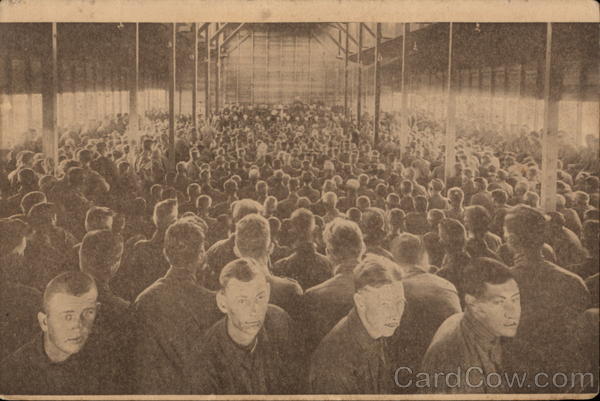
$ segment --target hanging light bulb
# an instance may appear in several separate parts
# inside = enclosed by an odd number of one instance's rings
[[[412,50],[416,52],[417,51],[418,51],[417,43],[415,40],[413,47],[413,48]]]
[[[475,32],[480,33],[481,31],[480,23],[476,23],[475,28]]]
[[[124,25],[121,21],[117,26],[118,29],[121,30],[124,28]]]

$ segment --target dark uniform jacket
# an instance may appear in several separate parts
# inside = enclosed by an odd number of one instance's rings
[[[353,278],[353,270],[358,262],[352,262],[339,265],[334,268],[334,276],[328,280],[314,287],[308,289],[304,295],[303,308],[305,326],[304,326],[307,351],[309,353],[313,351],[325,335],[335,326],[337,322],[347,314],[353,306],[353,297],[355,290]]]
[[[144,394],[189,394],[191,387],[189,379],[193,362],[191,351],[208,328],[217,321],[221,314],[217,309],[215,293],[200,286],[190,271],[171,267],[167,274],[141,293],[134,304],[134,311],[138,330],[134,354],[135,376],[137,383],[137,392]]]
[[[258,334],[255,344],[248,348],[240,346],[233,341],[227,332],[227,317],[223,318],[211,327],[206,333],[203,340],[195,339],[199,345],[195,359],[196,365],[193,370],[193,393],[198,394],[292,394],[297,392],[294,376],[294,369],[295,359],[293,355],[294,347],[291,339],[290,320],[289,315],[281,309],[273,305],[269,305],[264,325]]]
[[[219,288],[219,280],[220,272],[227,263],[237,259],[236,255],[234,252],[235,238],[235,234],[231,234],[229,238],[218,241],[211,246],[206,253],[206,264],[203,273],[202,283],[207,289],[216,290]]]
[[[291,255],[276,262],[273,270],[275,274],[293,279],[297,281],[303,289],[307,289],[316,285],[332,277],[332,271],[331,264],[325,256],[317,252],[314,243],[310,242],[304,242],[294,246],[294,251]]]
[[[40,333],[31,341],[20,348],[14,353],[1,362],[0,377],[0,394],[33,394],[56,395],[97,394],[104,394],[113,392],[112,383],[112,377],[108,376],[105,363],[96,363],[95,359],[88,351],[88,344],[80,352],[70,357],[64,362],[54,363],[46,355],[43,344],[43,335]]]
[[[42,294],[36,289],[12,282],[7,282],[2,276],[0,283],[0,360],[5,358],[27,342],[39,331],[39,326],[37,318],[37,314],[41,309]]]
[[[540,372],[530,368],[527,364],[535,364],[539,358],[538,354],[529,350],[517,341],[510,339],[497,337],[467,312],[454,314],[442,324],[436,333],[424,357],[420,373],[416,380],[420,381],[421,376],[428,378],[428,385],[420,386],[420,391],[427,393],[451,393],[456,394],[479,393],[509,393],[524,392],[532,388],[525,385],[520,388],[514,380],[512,388],[507,380],[513,377],[513,373],[520,375],[526,380],[532,380],[533,376],[532,372]],[[438,373],[438,379],[434,378]],[[405,385],[405,381],[400,384]]]
[[[309,381],[310,393],[317,394],[388,394],[392,391],[394,384],[394,376],[390,363],[386,338],[374,339],[368,334],[354,307],[347,315],[342,318],[321,342],[312,357],[310,366]]]
[[[579,276],[541,258],[537,261],[518,261],[512,272],[519,286],[522,310],[520,323],[517,338],[539,352],[544,357],[543,366],[539,366],[539,370],[547,373],[579,371],[580,367],[581,357],[575,348],[572,332],[574,323],[581,313],[589,307],[591,301],[589,292],[583,280]]]
[[[456,288],[448,281],[434,274],[427,273],[419,267],[413,266],[404,270],[402,281],[405,293],[406,304],[400,325],[389,341],[395,366],[410,367],[414,373],[418,371],[423,357],[436,331],[445,320],[452,315],[461,312],[461,307]],[[406,370],[401,370],[399,374],[410,373]],[[410,378],[415,378],[409,374],[406,381]]]

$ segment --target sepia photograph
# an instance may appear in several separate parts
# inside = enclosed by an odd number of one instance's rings
[[[600,10],[594,1],[294,0],[147,0],[67,1],[0,0],[0,399],[226,400],[591,399],[599,393],[600,327]]]

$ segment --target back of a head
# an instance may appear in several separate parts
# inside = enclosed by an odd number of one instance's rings
[[[378,288],[384,285],[388,285],[398,281],[401,278],[399,272],[397,271],[393,262],[386,258],[375,254],[368,254],[355,268],[353,272],[353,277],[355,292],[359,292],[367,287]]]
[[[424,196],[420,195],[416,197],[415,196],[414,202],[416,211],[421,213],[425,213],[427,212],[428,204],[427,198]]]
[[[418,265],[422,260],[424,253],[424,247],[422,241],[415,235],[408,233],[402,233],[391,242],[390,249],[395,259],[398,263],[412,265]]]
[[[463,225],[457,220],[449,218],[444,218],[439,224],[440,240],[446,247],[454,250],[458,250],[463,249],[466,243],[466,231]]]
[[[370,208],[365,211],[362,214],[361,222],[360,226],[363,233],[365,241],[369,242],[372,241],[376,241],[382,239],[386,234],[384,229],[385,223],[385,214],[381,209],[377,208]]]
[[[35,204],[47,201],[46,195],[42,192],[38,191],[33,191],[26,194],[22,199],[20,204],[22,212],[27,215],[30,210]]]
[[[188,185],[186,190],[188,197],[193,198],[194,198],[198,197],[201,193],[201,188],[199,184],[197,183],[192,183]]]
[[[94,206],[87,210],[85,221],[85,227],[87,233],[94,230],[112,230],[112,223],[114,215],[113,211],[106,207]]]
[[[473,205],[465,208],[465,219],[468,224],[470,230],[475,233],[479,233],[483,234],[487,231],[490,223],[490,215],[488,211],[483,206],[477,205]]]
[[[347,213],[348,219],[358,224],[360,224],[361,218],[362,220],[362,213],[360,209],[356,207],[351,207],[353,208],[348,209],[346,213]]]
[[[509,268],[501,262],[491,258],[482,257],[480,258],[473,258],[465,268],[463,276],[463,293],[478,298],[485,294],[486,284],[496,285],[503,284],[514,278]]]
[[[486,179],[482,177],[478,177],[474,179],[474,182],[478,191],[484,191],[487,189],[488,185],[488,183]]]
[[[114,274],[118,268],[123,251],[123,238],[119,235],[107,229],[101,229],[87,232],[82,241],[79,252],[80,266],[81,271],[87,273],[100,282],[107,282]]]
[[[68,169],[67,174],[67,179],[69,184],[74,187],[78,187],[83,185],[84,183],[84,172],[82,168],[78,167],[72,167]]]
[[[266,279],[264,272],[259,266],[255,260],[250,258],[240,258],[226,264],[221,271],[219,278],[220,290],[225,291],[229,282],[233,279],[243,282],[249,282],[259,277]]]
[[[598,258],[598,252],[597,252],[599,245],[600,224],[599,220],[588,220],[584,222],[582,232],[582,241],[588,250],[592,252],[596,249],[595,254],[589,256]]]
[[[358,259],[364,253],[365,249],[362,232],[358,225],[352,221],[340,218],[336,218],[325,226],[323,233],[323,239],[326,245],[328,253],[340,259]]]
[[[268,220],[258,214],[254,213],[245,216],[236,223],[235,236],[235,248],[237,249],[239,257],[248,257],[256,259],[261,259],[268,255],[268,250],[271,239],[270,226]]]
[[[164,249],[164,255],[172,267],[198,267],[204,252],[204,245],[205,237],[201,226],[190,219],[182,219],[169,226],[165,234]]]
[[[402,195],[409,195],[412,193],[413,189],[413,184],[412,182],[408,180],[404,180],[403,182],[402,180],[400,187],[400,191]]]
[[[157,203],[154,208],[153,219],[154,224],[158,229],[162,229],[166,230],[167,227],[176,221],[178,214],[178,205],[176,199],[167,199]]]
[[[60,294],[65,294],[78,297],[86,294],[91,291],[97,291],[97,287],[93,278],[88,274],[78,271],[68,271],[58,275],[49,282],[46,287],[43,296],[43,308],[46,313],[48,313],[48,305],[53,296]]]
[[[448,190],[448,198],[451,203],[453,203],[458,204],[463,202],[464,197],[464,193],[461,188],[455,187],[452,188]]]
[[[30,210],[27,216],[27,220],[33,227],[38,228],[53,225],[53,219],[55,219],[57,215],[57,211],[56,207],[54,203],[45,202],[41,202],[33,206]]]
[[[294,211],[291,215],[290,219],[290,223],[295,235],[303,239],[310,238],[315,228],[315,221],[314,214],[309,210],[305,208],[299,208]]]
[[[247,215],[254,214],[259,214],[263,212],[263,208],[261,204],[253,200],[249,199],[242,199],[235,202],[232,209],[232,216],[234,225]]]
[[[30,229],[26,223],[18,219],[9,219],[5,218],[0,220],[0,259],[14,252],[16,248],[22,245],[23,241],[29,233]]]
[[[327,192],[323,195],[322,200],[323,204],[324,204],[332,208],[336,207],[337,201],[337,195],[333,192]]]
[[[36,186],[37,182],[37,179],[35,173],[32,169],[26,168],[24,168],[18,171],[18,181],[21,186],[26,188],[30,188]]]
[[[505,219],[505,226],[510,236],[514,236],[517,242],[521,247],[528,248],[532,250],[539,250],[543,245],[544,241],[543,239],[547,224],[546,219],[541,211],[526,205],[518,205],[508,210]],[[508,240],[509,244],[514,241]]]
[[[444,183],[439,179],[433,179],[430,184],[430,188],[434,191],[441,192],[444,188]]]
[[[502,189],[496,189],[491,192],[491,194],[493,201],[500,205],[505,205],[508,200],[508,195],[506,191]]]

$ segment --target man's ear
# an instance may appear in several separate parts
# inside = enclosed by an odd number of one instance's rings
[[[228,312],[227,303],[225,297],[225,296],[222,290],[218,290],[216,296],[216,300],[218,308],[220,309],[222,313],[227,314]]]
[[[471,308],[477,308],[477,299],[473,296],[469,294],[465,294],[464,299],[465,297],[465,305]]]
[[[353,298],[355,305],[357,309],[362,311],[364,308],[364,300],[361,294],[357,292],[358,293],[354,293]]]
[[[46,314],[42,312],[38,312],[37,317],[38,318],[38,322],[43,332],[47,332],[48,330],[47,320],[47,316]]]

